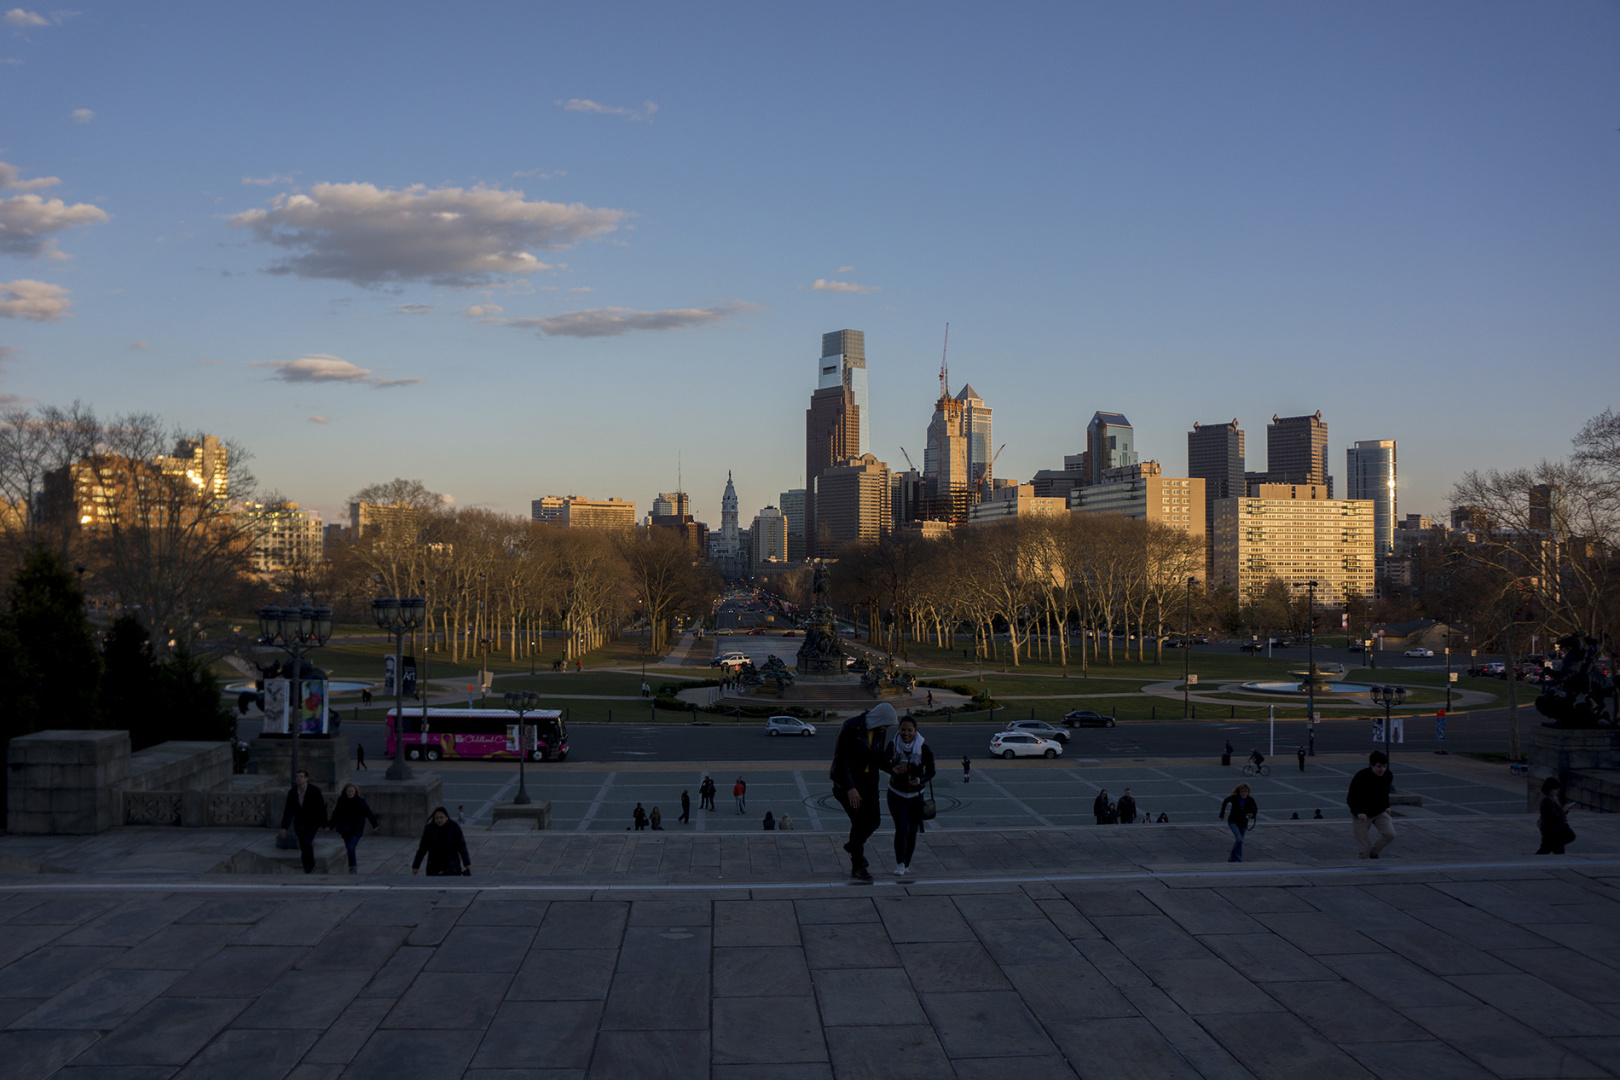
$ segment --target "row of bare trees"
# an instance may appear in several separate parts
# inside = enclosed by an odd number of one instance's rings
[[[1574,438],[1571,457],[1524,468],[1468,472],[1452,489],[1453,513],[1467,528],[1449,544],[1443,603],[1450,620],[1470,628],[1477,643],[1495,642],[1511,673],[1519,657],[1539,646],[1550,652],[1555,640],[1567,634],[1583,634],[1595,638],[1614,664],[1613,632],[1620,609],[1620,416],[1611,408],[1588,422]],[[1511,754],[1520,754],[1516,679],[1508,678]]]
[[[320,561],[289,575],[281,584],[286,595],[308,596],[335,607],[343,617],[365,622],[372,597],[420,595],[428,600],[428,619],[416,647],[447,652],[453,663],[485,652],[519,658],[538,654],[545,631],[563,637],[562,659],[572,660],[602,645],[628,623],[646,624],[651,652],[663,652],[675,617],[704,611],[720,585],[708,564],[673,532],[654,528],[618,532],[560,528],[482,509],[457,509],[416,481],[396,480],[362,489],[350,501],[366,505],[368,517],[360,532]]]
[[[1079,636],[1081,669],[1093,660],[1115,661],[1115,630],[1135,632],[1138,660],[1146,660],[1150,641],[1155,662],[1161,661],[1166,627],[1181,627],[1191,580],[1202,593],[1204,551],[1201,539],[1163,525],[1123,518],[1063,514],[1020,518],[961,529],[935,540],[905,531],[876,542],[843,549],[833,580],[843,603],[867,612],[876,642],[891,653],[905,654],[907,642],[927,641],[942,648],[958,648],[957,634],[969,627],[976,648],[991,656],[1000,656],[999,635],[1006,634],[1007,659],[1016,667],[1025,658],[1041,657],[1068,667],[1071,663],[1070,627],[1093,631]]]

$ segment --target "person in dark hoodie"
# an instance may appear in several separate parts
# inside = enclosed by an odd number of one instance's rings
[[[309,782],[309,772],[300,768],[296,774],[296,781],[286,797],[280,831],[281,838],[285,839],[290,827],[296,835],[304,872],[308,874],[313,872],[315,861],[313,844],[317,832],[329,822],[323,795],[318,788]]]
[[[1395,840],[1395,835],[1389,811],[1393,778],[1388,768],[1388,758],[1382,751],[1373,751],[1369,756],[1369,766],[1355,774],[1348,789],[1347,801],[1352,817],[1353,831],[1360,858],[1378,859],[1382,850]],[[1379,835],[1377,841],[1369,842],[1369,832],[1375,828]]]
[[[887,730],[895,724],[897,715],[892,705],[883,701],[871,709],[844,722],[840,730],[830,771],[834,796],[850,819],[850,835],[843,849],[851,856],[851,877],[861,881],[871,881],[864,845],[881,824],[880,782],[884,774]]]
[[[357,845],[363,835],[365,824],[368,820],[375,831],[379,826],[379,820],[359,792],[357,785],[351,782],[345,785],[330,815],[329,827],[344,839],[347,852],[349,873],[357,873]]]
[[[412,875],[417,874],[425,856],[428,876],[453,876],[471,873],[470,858],[462,830],[456,822],[452,821],[445,807],[440,806],[433,811],[425,828],[412,864]]]

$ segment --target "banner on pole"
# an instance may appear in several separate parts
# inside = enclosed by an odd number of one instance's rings
[[[290,682],[286,679],[265,679],[264,684],[264,697],[262,734],[288,734]]]
[[[390,654],[384,656],[383,694],[387,697],[394,697],[396,693],[395,689],[396,657]]]

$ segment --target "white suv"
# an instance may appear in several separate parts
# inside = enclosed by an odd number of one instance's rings
[[[1020,731],[1002,731],[994,733],[990,742],[990,754],[1006,759],[1023,756],[1037,756],[1051,759],[1062,755],[1063,748],[1058,742]]]

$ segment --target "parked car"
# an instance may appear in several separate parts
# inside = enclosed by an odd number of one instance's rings
[[[1275,648],[1286,648],[1291,647],[1291,639],[1284,637],[1282,638],[1274,638],[1270,640],[1271,646]]]
[[[727,670],[742,666],[749,663],[747,656],[740,652],[731,652],[710,661],[710,667],[718,667]]]
[[[734,634],[735,631],[729,628],[719,628],[712,631],[713,634],[717,636],[726,636]]]
[[[1433,650],[1421,647],[1406,650],[1403,655],[1409,658],[1432,658],[1434,654]]]
[[[1206,635],[1195,635],[1191,640],[1194,645],[1207,645],[1211,643],[1211,639]]]
[[[1467,670],[1467,674],[1476,677],[1501,677],[1505,666],[1503,662],[1494,661],[1474,665]]]
[[[1037,735],[1042,738],[1054,740],[1061,744],[1066,744],[1070,737],[1066,732],[1045,722],[1036,720],[1015,720],[1007,724],[1005,730],[1012,731],[1020,731]]]
[[[816,727],[797,718],[785,716],[774,716],[767,719],[766,726],[767,734],[771,736],[787,735],[812,736],[816,735],[817,731]]]
[[[1361,653],[1365,651],[1365,645],[1360,641],[1352,641],[1347,646],[1347,651],[1354,653]]]
[[[790,629],[784,632],[781,636],[785,638],[795,638],[799,636],[798,631]]]
[[[1036,756],[1051,759],[1062,755],[1062,746],[1058,742],[1022,732],[1004,731],[993,734],[990,743],[990,753],[994,756],[1010,759],[1022,756]]]
[[[761,636],[765,634],[767,630],[762,626],[758,626],[751,628],[747,633],[752,636]]]
[[[1266,646],[1257,642],[1249,641],[1251,642],[1245,642],[1240,645],[1240,652],[1257,653],[1264,650]]]
[[[1078,727],[1113,727],[1117,724],[1113,717],[1087,710],[1074,710],[1065,714],[1062,719],[1064,725],[1071,728]]]

